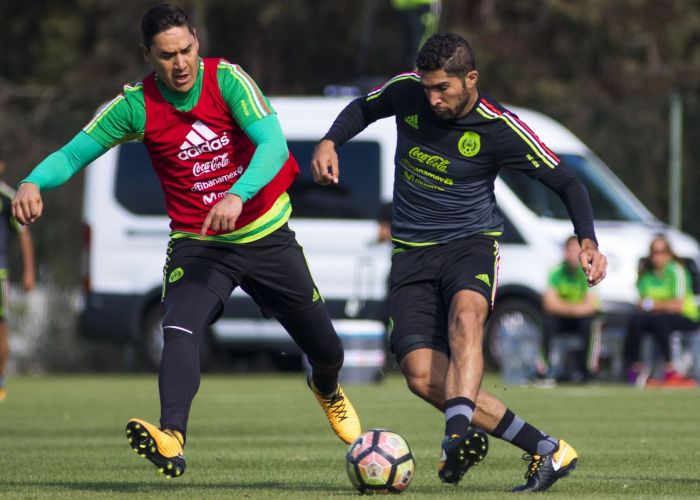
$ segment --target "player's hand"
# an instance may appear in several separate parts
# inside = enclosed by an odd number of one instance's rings
[[[581,251],[579,255],[579,259],[582,267],[587,276],[589,287],[595,286],[603,280],[606,274],[607,266],[607,258],[599,251],[596,243],[592,240],[588,239],[584,239],[581,244]]]
[[[327,185],[331,183],[338,184],[339,168],[338,156],[336,152],[334,143],[329,140],[323,140],[315,147],[311,162],[311,169],[315,182],[321,185]]]
[[[229,232],[234,231],[236,222],[241,213],[243,207],[243,203],[240,197],[234,194],[229,193],[212,207],[203,223],[200,233],[202,237],[206,236],[207,231],[210,229],[216,232],[224,231]]]
[[[43,209],[43,203],[39,187],[35,184],[28,182],[21,184],[11,204],[12,212],[13,217],[21,224],[26,225],[34,222],[42,215]]]

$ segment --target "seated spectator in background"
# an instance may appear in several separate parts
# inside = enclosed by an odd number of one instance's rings
[[[590,380],[597,371],[600,351],[600,331],[595,321],[598,311],[598,299],[589,288],[586,276],[579,263],[580,246],[576,236],[571,236],[564,242],[563,261],[550,272],[547,288],[543,294],[542,303],[544,315],[544,341],[545,361],[544,366],[537,366],[538,374],[544,376],[547,371],[546,365],[549,364],[553,336],[564,332],[572,333],[584,340],[584,349],[577,353],[575,370],[558,378],[563,380],[579,382]]]
[[[679,259],[673,252],[668,240],[661,235],[652,240],[648,257],[641,260],[637,283],[639,301],[637,309],[631,317],[625,343],[625,355],[629,370],[628,380],[640,387],[648,385],[681,386],[696,386],[696,382],[676,372],[671,361],[670,346],[670,334],[674,331],[691,331],[697,328],[700,315],[692,290],[690,274]],[[642,337],[646,332],[652,336],[666,363],[664,378],[660,381],[648,380],[652,368],[643,364],[640,357],[640,348]]]

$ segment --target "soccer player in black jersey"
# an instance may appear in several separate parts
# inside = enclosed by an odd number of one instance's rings
[[[497,279],[498,241],[503,221],[497,212],[493,184],[500,168],[518,169],[552,189],[565,202],[582,248],[579,259],[591,287],[604,279],[608,260],[598,251],[590,200],[583,185],[518,117],[476,88],[478,76],[472,49],[460,35],[441,32],[428,39],[417,55],[417,73],[403,73],[345,107],[315,150],[311,166],[316,181],[323,185],[339,182],[338,148],[377,119],[394,116],[397,128],[392,233],[394,251],[390,281],[391,346],[410,390],[445,414],[446,424],[438,475],[443,482],[457,483],[469,468],[483,459],[489,446],[485,432],[521,447],[528,456],[527,482],[513,491],[543,491],[574,468],[578,454],[568,442],[545,434],[513,413],[498,399],[480,388],[483,371],[483,328],[493,305]]]

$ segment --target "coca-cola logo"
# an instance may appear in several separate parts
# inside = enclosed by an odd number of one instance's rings
[[[194,164],[192,172],[195,177],[198,177],[205,174],[219,170],[227,166],[229,163],[228,151],[227,153],[221,154],[206,162],[198,162]]]
[[[432,155],[423,151],[418,146],[409,149],[409,157],[414,159],[441,172],[446,172],[450,161],[438,155]]]

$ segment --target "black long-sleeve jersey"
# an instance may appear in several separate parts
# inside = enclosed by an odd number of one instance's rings
[[[521,170],[557,192],[567,207],[579,239],[589,238],[596,241],[593,223],[593,212],[588,194],[581,182],[517,116],[481,92],[476,103],[466,116],[452,121],[441,120],[431,109],[417,73],[404,73],[396,76],[379,88],[353,101],[341,112],[325,137],[340,146],[377,119],[395,116],[397,133],[393,198],[394,212],[392,235],[396,243],[409,246],[441,243],[477,234],[501,235],[503,221],[496,211],[494,183],[499,170],[504,167]]]

